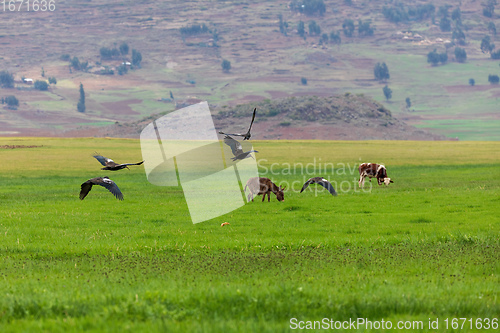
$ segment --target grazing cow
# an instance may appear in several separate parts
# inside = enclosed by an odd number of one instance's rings
[[[363,187],[365,178],[368,177],[370,182],[373,177],[377,178],[378,185],[382,185],[383,182],[385,185],[389,185],[389,183],[394,183],[391,179],[387,177],[387,172],[385,166],[374,163],[362,163],[359,167],[359,172],[360,176],[359,183],[359,187]]]
[[[269,203],[270,199],[270,193],[273,192],[276,196],[278,201],[284,201],[284,192],[285,188],[280,186],[275,185],[269,178],[261,177],[251,177],[247,182],[244,190],[246,194],[248,187],[249,193],[247,197],[248,201],[254,201],[254,195],[263,195],[262,202],[263,202],[267,193]]]

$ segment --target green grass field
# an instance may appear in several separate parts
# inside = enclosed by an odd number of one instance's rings
[[[66,332],[70,331],[107,332],[139,331],[234,332],[286,332],[300,322],[329,320],[342,321],[365,319],[373,322],[390,321],[393,331],[409,331],[396,327],[399,321],[418,332],[455,331],[493,331],[500,318],[500,175],[498,168],[500,143],[496,142],[316,141],[254,141],[260,173],[289,187],[284,202],[256,200],[230,213],[202,223],[192,224],[181,187],[157,187],[148,183],[142,166],[112,173],[99,170],[100,164],[90,155],[95,151],[121,162],[134,162],[142,159],[138,140],[97,139],[2,138],[2,145],[34,145],[38,148],[0,149],[0,331],[5,332]],[[357,164],[370,161],[384,163],[395,183],[386,188],[367,182],[366,192],[357,188]],[[119,201],[103,188],[94,188],[83,202],[78,199],[80,184],[89,178],[105,175],[116,181],[126,200]],[[304,193],[298,193],[305,179],[319,174],[336,183],[339,194],[336,198],[312,184]],[[462,330],[452,330],[452,318],[467,318]],[[351,331],[381,331],[362,325]],[[429,328],[429,322],[437,319],[439,328]],[[223,221],[231,224],[220,228]],[[484,326],[477,330],[479,320]]]

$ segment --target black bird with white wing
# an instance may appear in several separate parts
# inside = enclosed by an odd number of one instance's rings
[[[332,195],[336,196],[337,194],[334,188],[330,182],[322,177],[315,177],[311,178],[305,182],[300,192],[301,194],[310,184],[314,184],[315,183],[320,185],[326,188]]]
[[[112,160],[96,153],[97,154],[92,156],[97,159],[104,167],[105,168],[101,168],[101,170],[105,170],[114,171],[120,170],[126,168],[130,170],[128,167],[130,165],[140,165],[144,163],[144,161],[143,161],[136,163],[126,163],[120,164],[116,163]]]
[[[117,185],[112,180],[105,176],[106,177],[98,177],[90,179],[85,182],[81,185],[81,189],[79,197],[82,201],[86,197],[92,188],[93,185],[99,185],[104,187],[110,191],[118,200],[123,200],[123,195]]]
[[[242,134],[238,133],[233,134],[225,133],[221,131],[219,131],[219,134],[221,134],[233,136],[242,136],[243,138],[243,140],[249,140],[251,136],[251,133],[250,133],[256,114],[256,107],[253,112],[251,123],[247,132],[247,133]]]

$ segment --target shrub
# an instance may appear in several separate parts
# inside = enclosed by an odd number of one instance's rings
[[[221,66],[224,72],[229,72],[229,71],[231,68],[231,62],[225,59],[224,58],[221,64]]]
[[[19,105],[19,101],[18,100],[15,96],[11,95],[4,98],[4,102],[12,109],[16,109]]]
[[[455,58],[458,62],[462,63],[466,61],[467,57],[467,55],[465,49],[458,47],[456,47],[454,52],[455,54]]]
[[[500,77],[497,75],[491,75],[491,73],[488,77],[488,81],[492,84],[498,84],[500,80]]]
[[[41,91],[45,91],[48,90],[49,84],[45,81],[36,80],[34,84],[34,88]]]
[[[14,86],[14,80],[13,75],[8,72],[4,70],[0,72],[0,86],[3,88],[13,88]]]
[[[292,11],[303,13],[310,16],[318,14],[318,15],[322,15],[326,12],[326,7],[323,0],[292,0],[292,1],[289,6]]]

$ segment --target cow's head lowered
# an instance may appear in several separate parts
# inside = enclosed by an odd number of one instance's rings
[[[376,178],[379,186],[383,184],[388,185],[394,182],[387,175],[387,171],[385,166],[380,164],[372,163],[362,163],[359,167],[360,178],[359,182],[359,186],[362,187],[364,186],[364,181],[367,176],[371,182],[371,178]]]
[[[393,183],[394,182],[390,179],[392,178],[387,177],[387,171],[385,166],[383,165],[377,165],[376,173],[376,177],[378,181],[379,186],[380,185],[383,183],[387,186],[391,183]]]

